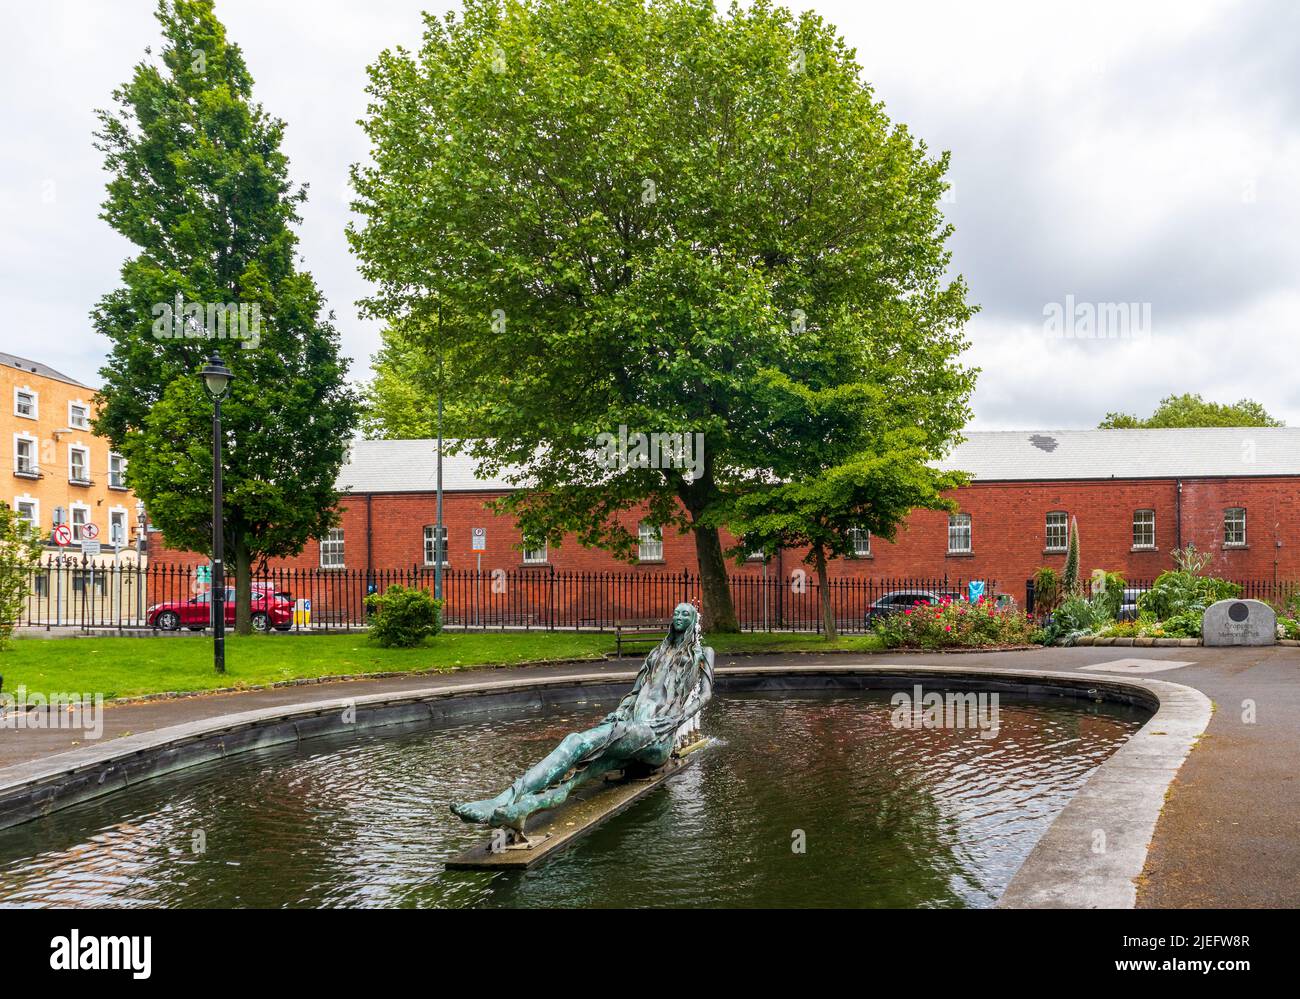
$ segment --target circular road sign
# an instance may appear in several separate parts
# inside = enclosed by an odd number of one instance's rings
[[[82,529],[82,537],[86,540],[95,540],[98,535],[98,527],[93,523],[86,523]]]
[[[60,524],[55,526],[52,536],[55,543],[60,546],[66,546],[71,543],[72,537],[70,528],[65,524]]]

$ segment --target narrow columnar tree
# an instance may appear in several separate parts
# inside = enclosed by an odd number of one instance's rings
[[[252,100],[252,81],[239,47],[229,41],[210,0],[162,0],[157,12],[164,40],[161,52],[137,64],[129,81],[113,93],[116,108],[99,112],[98,144],[111,177],[102,217],[139,249],[122,267],[122,286],[103,297],[92,314],[96,329],[111,341],[96,427],[128,459],[130,482],[171,545],[207,552],[211,539],[211,405],[196,374],[215,345],[236,377],[223,407],[224,447],[225,545],[235,568],[237,631],[249,631],[252,565],[262,558],[295,554],[335,523],[338,498],[333,485],[357,423],[357,407],[332,321],[322,318],[323,300],[311,276],[295,267],[297,209],[306,191],[291,184],[281,142],[285,126]],[[245,306],[240,340],[211,337],[227,303]]]
[[[1077,520],[1071,517],[1066,559],[1062,579],[1062,588],[1064,595],[1069,597],[1078,596],[1079,590],[1080,555]]]

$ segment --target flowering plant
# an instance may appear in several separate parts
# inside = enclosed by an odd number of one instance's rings
[[[942,648],[1030,644],[1035,628],[1033,620],[1012,604],[999,607],[996,600],[984,596],[973,602],[945,597],[934,604],[921,602],[877,622],[874,629],[887,647]]]

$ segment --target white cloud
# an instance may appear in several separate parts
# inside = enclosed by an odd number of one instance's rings
[[[888,111],[936,150],[952,150],[954,270],[965,275],[983,312],[971,326],[971,360],[984,368],[975,396],[976,428],[1092,426],[1108,410],[1149,411],[1163,394],[1192,390],[1222,401],[1249,395],[1291,422],[1300,423],[1290,357],[1299,343],[1296,276],[1300,268],[1300,69],[1300,7],[1286,2],[935,2],[806,4],[844,32]],[[152,0],[107,5],[54,0],[8,20],[10,58],[0,64],[6,156],[0,163],[0,289],[8,311],[2,346],[93,381],[107,346],[89,327],[89,309],[115,283],[130,247],[97,218],[105,178],[91,140],[94,113],[158,37]],[[295,180],[311,184],[299,248],[336,314],[356,376],[365,375],[378,328],[357,318],[354,301],[365,293],[344,238],[347,167],[367,154],[357,120],[365,112],[364,68],[386,46],[418,47],[422,24],[418,2],[219,0],[218,12],[247,56],[259,101],[288,124],[285,145]],[[1150,341],[1085,344],[1045,339],[1041,310],[1069,294],[1084,302],[1150,302],[1155,332]]]

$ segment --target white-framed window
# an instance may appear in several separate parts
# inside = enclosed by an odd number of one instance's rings
[[[68,403],[68,426],[77,429],[89,429],[89,416],[90,410],[89,405],[80,400],[73,400]]]
[[[331,528],[320,541],[320,564],[322,568],[345,568],[344,541],[344,532],[342,528]]]
[[[1156,545],[1155,534],[1155,511],[1151,509],[1140,509],[1133,512],[1133,549],[1154,549]]]
[[[109,544],[121,548],[127,544],[128,534],[128,512],[124,507],[116,506],[109,509]]]
[[[866,558],[871,557],[871,532],[864,528],[852,528],[849,532],[853,547],[853,558]]]
[[[33,498],[28,494],[15,497],[14,509],[19,519],[28,523],[30,527],[36,530],[40,530],[40,523],[39,500]]]
[[[1065,551],[1068,546],[1068,516],[1066,512],[1054,511],[1046,514],[1045,535],[1045,551]]]
[[[69,481],[77,483],[89,483],[89,448],[72,444],[69,448]]]
[[[121,454],[113,452],[109,456],[109,462],[108,471],[110,488],[121,489],[126,489],[126,459]]]
[[[425,525],[423,533],[424,565],[429,566],[436,566],[440,563],[445,566],[448,564],[447,555],[448,526],[444,524],[441,528],[440,538],[436,540],[438,529],[437,525]]]
[[[542,540],[540,545],[534,545],[529,539],[525,538],[522,554],[522,560],[524,564],[545,564],[548,560],[548,546],[546,541]]]
[[[39,415],[39,394],[27,386],[16,386],[14,392],[14,412],[16,416],[37,421]]]
[[[1224,509],[1224,546],[1244,547],[1247,543],[1246,524],[1246,509],[1238,507]]]
[[[638,559],[643,562],[663,562],[663,546],[662,531],[660,527],[642,522],[638,527]]]
[[[70,507],[70,524],[73,542],[79,542],[83,540],[83,529],[90,521],[90,507],[84,504],[72,503]]]
[[[38,439],[32,436],[20,433],[14,435],[14,452],[15,458],[14,471],[18,476],[35,477],[39,475],[39,467],[37,459],[38,451]]]
[[[953,554],[963,554],[972,552],[972,519],[970,514],[958,513],[949,515],[948,530],[948,553]]]

